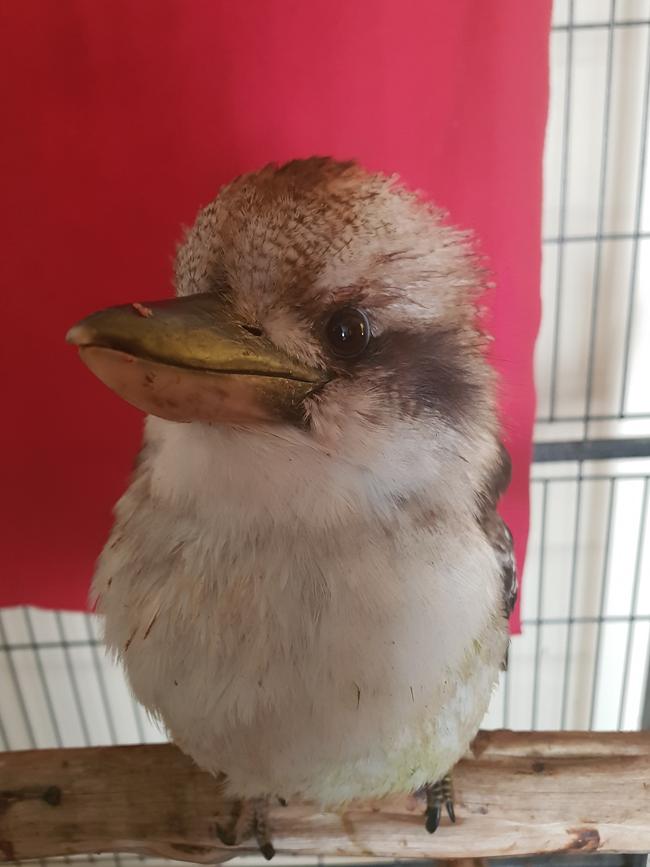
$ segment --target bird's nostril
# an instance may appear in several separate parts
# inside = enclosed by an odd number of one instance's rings
[[[262,336],[263,330],[259,326],[245,325],[241,325],[242,329],[246,331],[255,336]]]

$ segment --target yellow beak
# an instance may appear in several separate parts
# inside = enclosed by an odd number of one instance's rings
[[[65,339],[79,347],[81,359],[100,380],[126,401],[147,413],[178,422],[198,420],[209,422],[248,423],[290,422],[299,425],[304,419],[304,400],[328,380],[328,372],[305,365],[278,349],[265,337],[236,320],[229,305],[212,292],[170,300],[113,307],[90,315],[71,328]]]

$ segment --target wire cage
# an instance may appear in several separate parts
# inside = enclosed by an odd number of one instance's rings
[[[545,158],[542,295],[543,317],[536,355],[538,406],[535,458],[532,477],[532,521],[524,595],[523,634],[513,642],[512,663],[502,685],[502,706],[493,706],[490,721],[517,728],[635,729],[650,724],[647,686],[650,625],[650,535],[648,513],[650,458],[650,394],[644,374],[650,369],[649,265],[650,196],[648,190],[648,103],[650,87],[650,4],[643,2],[555,2],[551,43],[551,99]]]
[[[550,50],[551,98],[544,167],[543,318],[536,356],[539,415],[531,486],[532,518],[522,615],[523,633],[513,639],[508,672],[503,674],[483,726],[522,729],[650,729],[650,387],[650,151],[648,144],[650,81],[650,0],[555,0]],[[0,610],[0,750],[162,741],[165,737],[132,699],[120,671],[104,656],[93,617],[82,614],[24,608]],[[137,855],[63,859],[123,863],[141,860]],[[624,863],[625,856],[601,858],[611,864]],[[323,859],[301,858],[292,861],[312,864]]]

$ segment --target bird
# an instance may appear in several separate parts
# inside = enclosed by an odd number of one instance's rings
[[[358,162],[312,157],[264,167],[231,180],[203,210],[177,247],[173,298],[124,304],[91,314],[72,327],[67,336],[91,371],[116,394],[145,413],[143,440],[129,486],[116,505],[113,529],[96,565],[91,598],[103,625],[104,642],[123,668],[136,698],[198,766],[219,777],[240,806],[230,825],[216,831],[228,847],[254,837],[266,859],[275,852],[267,818],[269,803],[306,799],[334,809],[352,800],[400,793],[421,795],[426,830],[434,832],[444,808],[455,821],[451,771],[476,735],[508,654],[508,620],[518,592],[512,535],[496,510],[511,474],[497,407],[498,378],[489,359],[490,340],[480,302],[489,275],[471,234],[451,226],[447,213],[395,176],[366,170]]]

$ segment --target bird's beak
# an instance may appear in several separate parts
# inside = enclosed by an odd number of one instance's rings
[[[147,413],[178,422],[198,420],[209,422],[245,423],[288,422],[299,424],[304,420],[304,400],[328,380],[327,372],[305,365],[281,351],[265,337],[236,319],[229,305],[212,292],[164,301],[138,303],[110,308],[90,315],[72,327],[67,335],[68,342],[78,346],[82,360],[99,379],[126,401]]]

